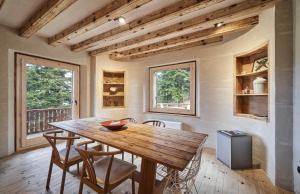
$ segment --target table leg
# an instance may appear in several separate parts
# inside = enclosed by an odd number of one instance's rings
[[[143,157],[141,165],[140,181],[139,186],[139,194],[153,194],[154,192],[154,187],[156,179],[156,163],[145,159]]]

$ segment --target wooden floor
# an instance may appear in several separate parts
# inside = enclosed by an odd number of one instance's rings
[[[61,177],[61,170],[56,167],[53,168],[50,193],[45,191],[45,186],[51,150],[47,147],[32,151],[17,154],[1,159],[0,160],[0,194],[31,193],[55,194],[59,192]],[[258,169],[254,170],[234,171],[231,170],[215,159],[214,151],[210,149],[206,149],[203,156],[201,170],[197,178],[196,184],[199,193],[220,194],[280,194],[290,193],[273,186],[263,171]],[[68,174],[66,179],[65,192],[67,194],[74,194],[78,193],[79,183],[79,179],[75,176],[69,173]],[[124,183],[113,191],[114,194],[120,194],[131,193],[130,181]],[[85,186],[84,193],[95,193]],[[141,161],[137,161],[138,166]],[[138,184],[135,185],[138,189]],[[127,157],[129,162],[129,155]]]

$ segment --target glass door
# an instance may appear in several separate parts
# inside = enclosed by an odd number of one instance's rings
[[[16,145],[17,151],[28,148],[40,146],[46,143],[42,135],[46,131],[56,130],[48,123],[59,121],[74,119],[78,118],[78,111],[79,103],[78,99],[79,71],[79,66],[41,58],[19,54],[16,54],[16,75],[17,81],[16,86],[16,110],[17,114],[16,121]]]

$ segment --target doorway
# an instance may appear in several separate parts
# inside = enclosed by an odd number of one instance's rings
[[[16,124],[16,151],[20,151],[25,149],[37,147],[47,144],[46,140],[41,136],[46,131],[57,130],[48,123],[79,118],[79,66],[77,65],[39,57],[16,53],[15,58],[15,66],[16,74],[15,85],[16,87],[15,96],[16,116],[15,114]]]

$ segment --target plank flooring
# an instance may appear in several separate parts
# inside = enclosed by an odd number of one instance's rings
[[[45,186],[51,151],[52,150],[48,147],[17,154],[4,158],[0,159],[0,194],[54,194],[59,193],[61,177],[61,170],[54,166],[51,181],[50,192],[45,191]],[[196,183],[198,192],[201,194],[279,194],[289,194],[290,192],[285,191],[277,187],[274,187],[263,171],[259,169],[238,171],[233,171],[215,159],[215,152],[211,149],[205,149],[203,156],[201,169],[198,175]],[[65,189],[65,194],[78,194],[79,178],[71,173],[67,173]],[[113,194],[127,194],[131,193],[130,181],[127,181],[114,190]],[[84,186],[84,194],[95,194],[92,190]],[[126,160],[130,161],[130,154],[125,155]],[[136,160],[135,164],[140,165],[140,160]],[[70,170],[75,172],[75,168]],[[138,189],[138,184],[135,185]]]

